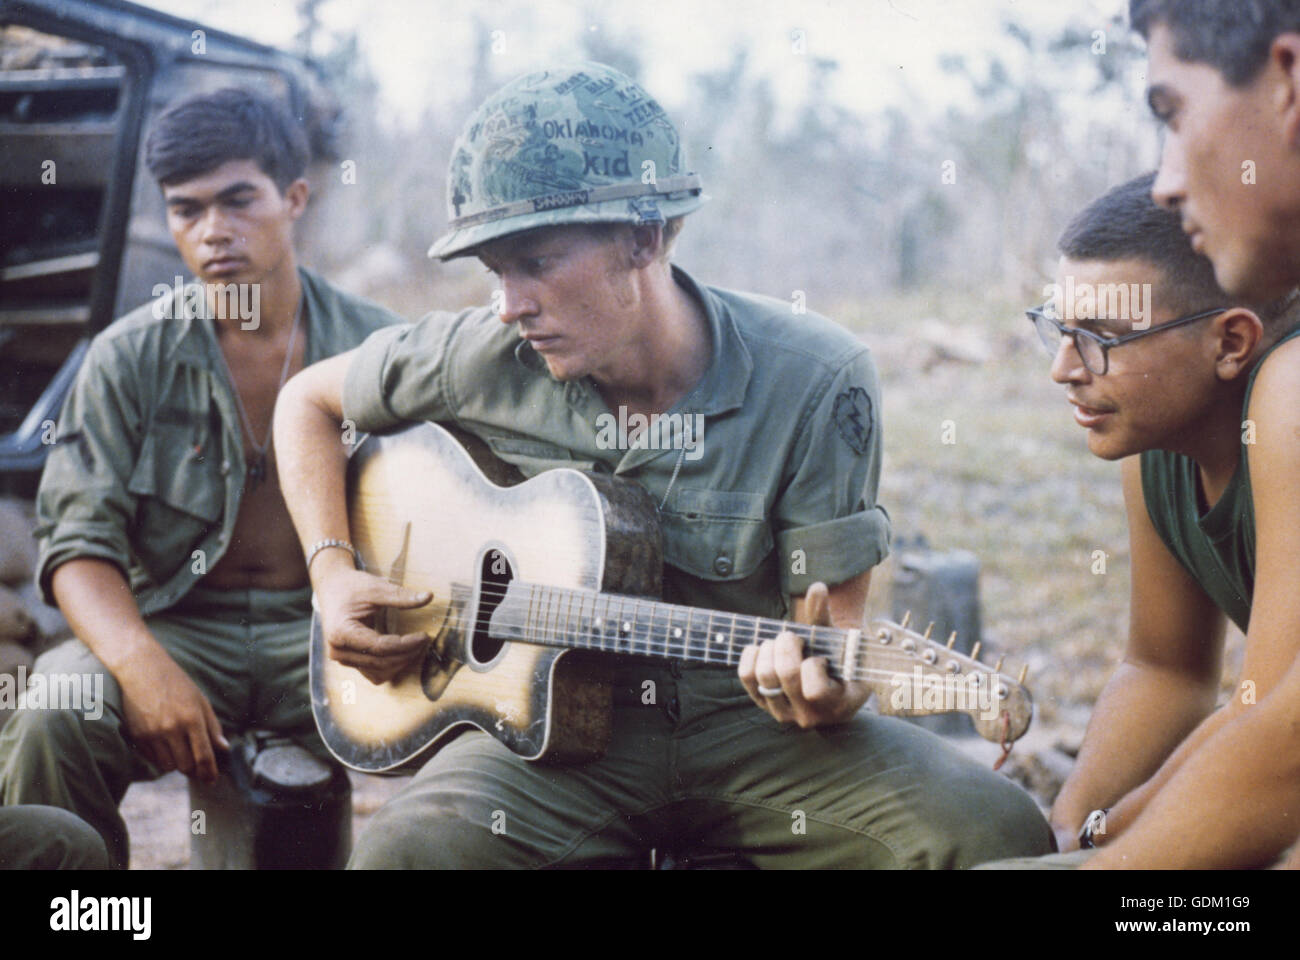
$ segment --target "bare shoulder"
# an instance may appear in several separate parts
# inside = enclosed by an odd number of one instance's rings
[[[1266,356],[1259,367],[1251,394],[1250,406],[1253,410],[1257,403],[1271,404],[1273,398],[1285,398],[1289,401],[1300,393],[1300,337],[1295,337],[1279,345]]]
[[[1281,344],[1266,357],[1259,368],[1250,394],[1246,417],[1250,428],[1246,449],[1253,485],[1266,478],[1269,471],[1280,472],[1276,479],[1285,479],[1288,488],[1300,481],[1300,476],[1290,469],[1300,463],[1300,404],[1300,336]]]

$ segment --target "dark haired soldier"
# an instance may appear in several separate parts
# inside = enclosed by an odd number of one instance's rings
[[[159,118],[147,141],[147,163],[165,195],[168,227],[187,267],[203,284],[201,296],[166,296],[123,317],[96,337],[65,408],[38,495],[40,558],[36,577],[45,597],[58,603],[78,637],[40,658],[38,672],[103,676],[104,703],[89,711],[25,710],[14,716],[0,737],[0,796],[5,804],[47,804],[71,809],[103,834],[115,867],[127,864],[129,840],[117,807],[129,783],[175,769],[209,782],[217,776],[216,751],[228,746],[222,731],[254,726],[286,732],[318,750],[306,688],[310,593],[304,561],[279,486],[270,430],[274,403],[287,378],[302,367],[353,347],[397,316],[339,291],[296,264],[292,228],[307,204],[307,142],[301,127],[283,107],[252,92],[230,89],[178,103]]]
[[[1218,283],[1234,295],[1265,301],[1300,283],[1300,21],[1298,0],[1131,0],[1131,21],[1149,42],[1149,104],[1165,128],[1164,151],[1153,194],[1157,202],[1179,213],[1197,248],[1213,262]],[[1252,812],[1252,835],[1267,829],[1296,839],[1300,807],[1300,662],[1292,662],[1276,690],[1214,739],[1213,750],[1202,750],[1197,767],[1208,777],[1227,770],[1236,791],[1191,806],[1191,815],[1221,823],[1224,848],[1236,843],[1231,827],[1242,810]],[[1300,435],[1288,414],[1300,408],[1290,387],[1300,381],[1300,343],[1279,345],[1260,374],[1255,403],[1278,392],[1268,433],[1274,449]],[[1257,582],[1251,630],[1275,638],[1300,633],[1300,612],[1273,604],[1269,589],[1294,596],[1297,510],[1281,518],[1293,545],[1271,578]],[[1239,744],[1273,744],[1270,755],[1248,762],[1258,747],[1242,752]],[[1263,451],[1264,435],[1251,450],[1252,460]],[[1274,788],[1261,792],[1258,784],[1271,779]],[[1294,465],[1279,464],[1280,469],[1295,477]],[[1300,867],[1299,848],[1289,863]],[[1276,785],[1287,783],[1285,798]]]
[[[1131,0],[1131,22],[1149,41],[1148,102],[1164,129],[1163,156],[1153,189],[1156,202],[1177,212],[1196,249],[1212,261],[1219,284],[1232,294],[1260,299],[1274,298],[1300,281],[1300,29],[1300,0]]]
[[[1293,588],[1300,547],[1300,409],[1295,350],[1300,340],[1300,308],[1294,293],[1255,307],[1220,290],[1210,263],[1195,253],[1175,216],[1152,203],[1153,173],[1114,189],[1080,212],[1059,241],[1062,257],[1052,302],[1029,313],[1054,359],[1050,375],[1062,385],[1094,455],[1122,462],[1132,561],[1130,632],[1123,659],[1098,699],[1076,766],[1055,802],[1051,818],[1062,851],[1099,846],[1088,868],[1235,868],[1268,865],[1294,840],[1300,816],[1300,729],[1293,704],[1277,700],[1300,645],[1300,597]],[[1247,633],[1240,685],[1225,705],[1216,708],[1227,618]]]

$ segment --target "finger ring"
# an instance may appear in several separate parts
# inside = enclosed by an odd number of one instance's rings
[[[757,689],[759,694],[768,698],[773,698],[783,696],[784,692],[782,688],[778,687],[771,688],[758,684]]]

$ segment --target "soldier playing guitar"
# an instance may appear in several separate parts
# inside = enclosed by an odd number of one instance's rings
[[[370,338],[361,348],[306,370],[287,385],[277,408],[275,438],[290,509],[308,560],[329,655],[372,685],[393,684],[425,661],[431,638],[424,631],[378,633],[366,624],[382,608],[414,609],[448,603],[356,569],[344,493],[348,430],[378,431],[410,421],[452,421],[530,478],[560,466],[636,481],[653,500],[663,533],[663,599],[692,607],[860,628],[871,570],[887,553],[889,518],[875,502],[881,451],[878,380],[867,348],[833,323],[811,313],[794,316],[788,303],[704,286],[669,261],[682,218],[703,203],[699,178],[687,171],[676,131],[656,102],[633,80],[601,64],[579,63],[523,76],[489,98],[470,119],[453,151],[448,188],[451,229],[429,252],[433,257],[477,256],[501,283],[494,307],[442,313]],[[671,660],[619,659],[613,670],[613,735],[603,757],[576,766],[527,761],[479,730],[465,733],[437,752],[359,837],[353,867],[532,867],[612,864],[669,839],[737,850],[762,867],[954,867],[1050,850],[1050,831],[1028,795],[917,727],[859,711],[869,693],[863,683],[836,681],[791,631],[746,648],[737,671]],[[705,424],[692,445],[648,433],[657,413]],[[600,426],[611,418],[642,428],[612,443]]]

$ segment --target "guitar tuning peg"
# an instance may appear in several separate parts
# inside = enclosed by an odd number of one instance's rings
[[[955,629],[952,633],[948,634],[948,649],[951,650],[953,644],[957,642],[957,632]]]
[[[931,621],[926,628],[924,632],[924,639],[929,640],[935,623]]]
[[[1003,665],[1006,656],[1000,656],[994,668],[994,673],[999,673]]]
[[[980,651],[982,647],[982,641],[977,641],[974,645],[970,653],[971,659],[978,661]]]
[[[1023,685],[1027,676],[1028,664],[1023,665],[1018,678],[1018,684]]]
[[[910,621],[911,613],[912,612],[909,610],[905,612],[900,625],[903,629],[907,628]]]

